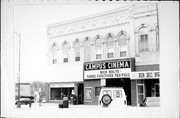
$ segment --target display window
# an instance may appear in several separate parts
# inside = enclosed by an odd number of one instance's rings
[[[93,95],[92,92],[92,88],[90,87],[86,88],[85,89],[85,97],[86,101],[92,101],[93,96],[91,95]]]

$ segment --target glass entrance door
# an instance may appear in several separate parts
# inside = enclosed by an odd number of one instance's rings
[[[144,81],[142,80],[137,80],[137,101],[138,105],[142,103],[142,102],[145,97],[144,83]]]

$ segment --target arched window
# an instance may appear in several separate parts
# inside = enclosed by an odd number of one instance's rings
[[[90,61],[91,59],[91,43],[89,38],[87,37],[86,36],[84,43],[84,61]]]
[[[113,58],[114,56],[114,43],[112,34],[109,33],[106,39],[106,44],[107,54],[107,58]]]
[[[149,31],[147,27],[141,27],[138,32],[139,38],[139,52],[145,52],[149,51],[148,40],[149,37],[148,36]]]
[[[52,46],[52,64],[57,64],[57,61],[59,49],[56,43],[53,43]]]
[[[74,51],[75,57],[75,61],[80,61],[80,42],[77,38],[74,43]]]
[[[64,41],[62,47],[63,61],[65,63],[69,62],[68,61],[68,56],[69,50],[67,41]]]
[[[159,51],[159,47],[160,49],[159,44],[159,31],[158,26],[155,27],[156,39],[156,51]]]
[[[120,57],[126,57],[127,56],[128,48],[128,38],[130,38],[126,35],[128,34],[125,34],[122,30],[118,36],[118,43],[119,49]]]
[[[99,35],[98,34],[95,38],[95,53],[96,59],[102,59],[102,41]]]

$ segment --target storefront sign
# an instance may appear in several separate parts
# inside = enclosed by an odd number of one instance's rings
[[[75,86],[74,83],[62,83],[58,84],[50,84],[50,87],[53,88],[65,88],[74,87]]]
[[[88,63],[84,64],[84,79],[94,79],[111,78],[130,78],[131,67],[130,60],[126,61],[116,60],[113,61],[101,62]]]
[[[130,61],[110,61],[108,62],[102,62],[90,63],[84,64],[84,71],[99,70],[111,69],[130,68]]]
[[[142,72],[131,72],[131,79],[158,79],[160,76],[160,72],[158,71],[144,71]]]

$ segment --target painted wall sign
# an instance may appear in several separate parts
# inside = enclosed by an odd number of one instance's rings
[[[131,66],[131,64],[130,60],[125,61],[117,60],[113,60],[115,61],[100,62],[96,62],[88,63],[84,64],[84,79],[95,79],[112,78],[130,78]]]
[[[141,72],[131,72],[131,79],[154,79],[152,78],[157,79],[160,77],[160,72],[158,71],[145,71]]]

